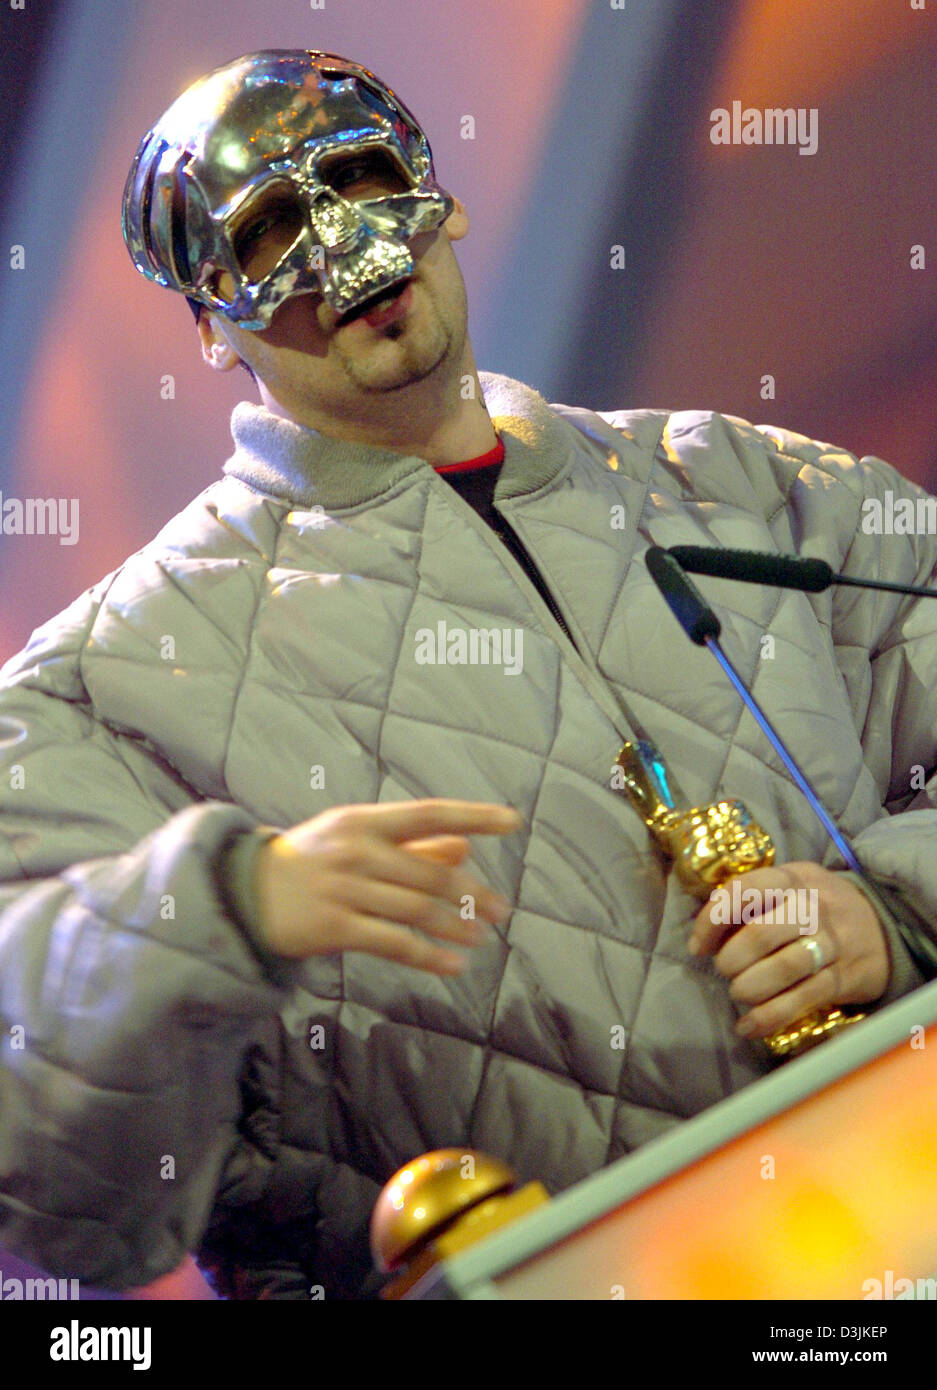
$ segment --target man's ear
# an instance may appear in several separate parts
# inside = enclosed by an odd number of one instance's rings
[[[240,361],[238,353],[219,328],[212,314],[203,310],[198,319],[197,329],[201,343],[203,360],[216,371],[228,371],[238,366]]]
[[[465,206],[457,197],[452,195],[455,206],[454,210],[446,220],[443,225],[450,239],[454,241],[460,239],[466,235],[469,228],[469,221]]]

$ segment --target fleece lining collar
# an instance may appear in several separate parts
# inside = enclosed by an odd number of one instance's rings
[[[222,470],[261,492],[284,498],[294,505],[308,507],[318,505],[330,511],[365,504],[386,493],[406,479],[434,471],[427,460],[378,447],[335,439],[277,416],[263,406],[245,401],[235,406],[230,423],[236,451],[225,463]],[[488,413],[505,446],[505,457],[495,494],[499,499],[532,493],[557,477],[567,464],[577,432],[551,409],[540,395],[528,386],[498,374],[478,373]]]

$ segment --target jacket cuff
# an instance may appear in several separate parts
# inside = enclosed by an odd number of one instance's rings
[[[256,859],[262,847],[272,838],[281,832],[275,828],[261,825],[255,829],[234,831],[220,846],[213,859],[212,866],[216,887],[227,914],[245,936],[269,978],[282,987],[290,987],[295,981],[304,962],[286,958],[271,951],[264,942],[259,929],[259,910],[256,893],[255,876]]]
[[[927,977],[921,971],[907,948],[896,918],[886,903],[881,890],[867,878],[849,870],[845,870],[841,873],[864,895],[874,908],[884,929],[891,967],[888,985],[883,995],[870,1003],[870,1007],[884,1007],[927,982]],[[890,902],[900,910],[900,903],[895,902],[894,895],[890,895]]]

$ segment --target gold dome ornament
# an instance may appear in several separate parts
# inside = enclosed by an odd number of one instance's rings
[[[705,902],[713,889],[731,877],[773,864],[776,850],[769,836],[737,799],[725,799],[709,806],[678,810],[670,789],[667,769],[655,745],[645,740],[624,743],[615,762],[621,774],[622,787],[664,853],[672,860],[675,872],[689,892]],[[801,1054],[851,1024],[866,1018],[864,1013],[830,1008],[816,1009],[795,1022],[761,1040],[773,1057],[780,1059]]]
[[[518,1190],[516,1176],[510,1167],[491,1155],[466,1149],[450,1148],[425,1153],[398,1170],[383,1188],[373,1208],[370,1226],[370,1245],[376,1267],[382,1272],[395,1272],[398,1276],[380,1292],[383,1299],[399,1299],[439,1261],[447,1259],[536,1207],[549,1201],[549,1194],[540,1182],[534,1180]]]

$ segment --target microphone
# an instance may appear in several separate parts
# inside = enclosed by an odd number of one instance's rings
[[[917,596],[937,597],[937,589],[908,585],[890,581],[863,579],[838,574],[823,560],[787,554],[775,555],[770,553],[689,545],[678,545],[669,548],[668,552],[684,570],[693,573],[809,592],[821,592],[833,585],[840,585],[882,590]]]
[[[715,656],[833,841],[849,868],[865,877],[865,873],[849,841],[836,825],[817,794],[720,645],[718,638],[722,629],[718,619],[683,571],[682,566],[671,552],[655,546],[646,551],[645,563],[663,597],[688,636],[696,645],[706,645]]]
[[[646,551],[645,560],[652,578],[687,635],[698,645],[706,645],[714,655],[845,860],[870,888],[888,901],[889,893],[864,870],[846,836],[839,829],[718,642],[721,626],[717,617],[685,574],[679,556],[687,554],[696,566],[707,565],[699,572],[757,582],[776,583],[781,587],[802,587],[800,583],[783,582],[805,573],[816,583],[823,569],[832,576],[829,582],[841,582],[937,597],[937,591],[882,582],[845,580],[822,562],[791,556],[773,556],[757,552],[721,551],[705,547],[679,546],[666,550],[655,546]],[[923,919],[907,904],[890,902],[901,937],[926,980],[937,974],[937,947]],[[761,573],[776,576],[757,581],[751,573],[752,560],[762,567]],[[725,573],[730,565],[746,573]],[[909,910],[916,920],[908,920]]]
[[[654,581],[686,633],[695,644],[703,646],[709,639],[717,640],[721,632],[721,623],[684,572],[682,564],[672,552],[653,545],[646,553],[645,562]]]

